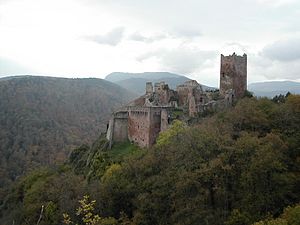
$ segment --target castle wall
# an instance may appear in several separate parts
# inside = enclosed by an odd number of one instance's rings
[[[161,130],[161,108],[150,108],[150,115],[149,138],[149,146],[153,146],[151,145],[155,144],[156,138],[158,137],[159,133]]]
[[[128,119],[115,118],[114,121],[114,126],[113,141],[116,142],[123,142],[128,140],[128,131],[127,133],[128,127]]]
[[[247,89],[247,57],[245,53],[243,56],[237,56],[234,52],[234,54],[229,56],[225,56],[221,55],[221,60],[220,81],[220,96],[225,97],[227,91],[234,90],[235,98],[241,98],[244,94],[244,93]]]
[[[126,111],[118,111],[120,112],[115,112],[112,117],[109,121],[106,137],[108,141],[109,139],[110,145],[109,143],[110,147],[115,142],[124,142],[128,140],[128,112]]]
[[[189,89],[183,85],[177,86],[177,90],[176,88],[178,95],[178,106],[183,106],[187,105],[188,101]]]
[[[113,129],[114,123],[114,118],[111,118],[109,121],[107,130],[106,137],[109,142],[109,148],[111,148],[113,140],[113,133],[114,127]]]
[[[168,86],[168,85],[163,82],[159,82],[161,83],[155,83],[155,93],[158,97],[159,103],[162,105],[167,105],[169,103],[170,95],[170,90]]]
[[[154,89],[151,82],[147,82],[146,87],[146,94],[127,104],[127,106],[114,113],[113,117],[109,122],[107,133],[107,139],[110,140],[110,145],[114,142],[121,142],[129,140],[135,143],[141,147],[149,147],[154,144],[160,132],[166,130],[169,125],[169,112],[174,108],[179,107],[185,112],[189,111],[189,116],[194,117],[200,112],[220,110],[231,106],[234,100],[243,96],[247,86],[247,55],[239,56],[235,54],[228,56],[221,55],[220,88],[220,98],[216,99],[215,93],[204,92],[199,84],[194,80],[188,81],[181,85],[178,85],[176,91],[169,89],[168,85],[163,82],[155,83]]]
[[[235,96],[239,98],[243,97],[245,92],[247,89],[247,57],[246,55],[242,56],[244,57],[238,56],[235,57],[235,62],[236,76],[234,80],[234,88]]]
[[[161,112],[161,124],[160,131],[164,131],[168,129],[169,125],[169,114],[167,110],[166,109],[162,109]]]
[[[151,95],[153,92],[153,87],[152,82],[147,82],[146,85],[146,95]]]
[[[128,136],[129,140],[137,144],[141,147],[148,147],[152,146],[155,142],[160,132],[168,128],[168,107],[130,107],[129,111],[128,122]]]
[[[189,106],[189,116],[193,117],[196,116],[196,115],[198,111],[196,107],[196,103],[195,98],[194,96],[190,94],[189,97],[189,102],[188,100]]]
[[[148,107],[134,107],[130,109],[129,108],[128,125],[128,136],[129,140],[133,142],[138,144],[141,147],[149,147],[150,145],[149,135],[150,129],[150,111]]]

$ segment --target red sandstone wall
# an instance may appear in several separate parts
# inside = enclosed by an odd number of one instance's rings
[[[158,137],[161,127],[161,109],[159,108],[151,108],[150,111],[150,123],[149,142],[149,146],[152,146],[155,142],[157,137]]]
[[[244,93],[247,88],[247,57],[246,55],[242,56],[238,56],[234,54],[230,56],[225,56],[221,55],[221,60],[220,81],[220,94],[224,97],[227,90],[233,89],[235,92],[235,96],[238,98],[242,97]]]
[[[139,146],[144,147],[150,147],[149,143],[150,143],[149,139],[150,119],[150,113],[149,108],[142,108],[135,110],[131,110],[129,111],[128,122],[128,136],[129,140],[134,142],[138,144]]]
[[[114,126],[113,141],[116,142],[123,142],[127,140],[128,140],[128,131],[127,133],[128,127],[128,120],[124,118],[115,118],[114,121]]]

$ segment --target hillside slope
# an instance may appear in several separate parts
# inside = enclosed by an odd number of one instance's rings
[[[25,172],[41,165],[50,165],[55,163],[64,161],[71,149],[84,143],[90,143],[99,135],[101,131],[105,131],[107,122],[112,111],[123,104],[131,100],[132,96],[128,91],[110,82],[100,79],[72,79],[28,76],[22,77],[13,77],[0,80],[0,175],[1,179],[0,184],[0,188],[5,187],[9,183]]]
[[[235,106],[208,116],[191,126],[177,120],[165,132],[160,134],[156,144],[147,151],[140,149],[129,142],[114,144],[111,150],[107,148],[108,143],[104,135],[100,137],[90,146],[84,145],[77,148],[71,153],[68,162],[62,166],[47,168],[35,171],[19,180],[7,195],[0,207],[0,224],[35,224],[41,213],[41,207],[46,206],[40,225],[56,225],[62,223],[64,213],[68,214],[73,222],[63,224],[81,224],[84,215],[76,210],[81,205],[77,202],[83,197],[89,218],[96,214],[102,224],[151,225],[155,224],[228,225],[245,225],[280,224],[299,225],[300,207],[293,211],[291,207],[300,202],[300,163],[300,95],[289,95],[280,102],[267,99],[245,98],[238,101]],[[273,222],[272,217],[278,217],[285,207],[291,213],[287,218],[286,209],[281,219]],[[264,220],[258,223],[254,222]]]

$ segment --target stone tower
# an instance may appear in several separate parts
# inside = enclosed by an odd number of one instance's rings
[[[227,56],[221,55],[221,59],[220,80],[220,96],[225,97],[227,93],[232,92],[236,98],[241,98],[244,94],[247,89],[247,56],[245,53],[243,56],[239,56],[234,53],[231,55]]]
[[[151,95],[153,92],[153,87],[152,82],[147,82],[146,85],[146,95]]]

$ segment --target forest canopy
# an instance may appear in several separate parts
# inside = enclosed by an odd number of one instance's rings
[[[40,224],[58,224],[63,222],[63,215],[68,215],[70,220],[79,224],[86,224],[80,215],[76,215],[76,209],[82,207],[79,202],[87,194],[93,203],[92,215],[98,215],[101,219],[96,224],[208,224],[213,225],[288,224],[299,224],[299,208],[296,204],[300,201],[300,95],[289,95],[280,100],[245,98],[239,101],[234,107],[202,119],[198,124],[189,127],[177,121],[173,126],[159,137],[158,144],[147,150],[140,149],[130,143],[119,144],[110,150],[106,148],[106,141],[101,137],[91,146],[86,145],[75,149],[64,166],[36,171],[20,180],[14,187],[1,206],[2,224],[34,224],[39,219],[42,204],[45,208]],[[86,198],[85,204],[91,204]]]

